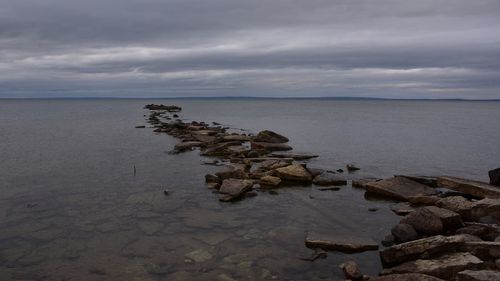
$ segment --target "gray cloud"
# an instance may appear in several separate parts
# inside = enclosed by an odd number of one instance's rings
[[[165,1],[153,0],[70,1],[64,0],[0,0],[0,97],[85,96],[210,96],[218,95],[285,96],[348,96],[422,98],[500,98],[500,1],[454,1],[322,1],[282,0],[264,1],[214,0],[210,1],[174,0]]]

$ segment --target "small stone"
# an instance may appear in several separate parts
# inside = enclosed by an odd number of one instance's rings
[[[346,167],[349,172],[353,172],[361,169],[359,168],[353,164],[347,164]]]
[[[359,271],[358,265],[353,261],[352,260],[344,263],[341,266],[342,269],[346,278],[346,279],[355,280],[361,280],[363,276]]]

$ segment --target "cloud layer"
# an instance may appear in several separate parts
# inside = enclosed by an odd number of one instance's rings
[[[245,1],[235,0],[106,0],[69,1],[65,0],[0,0],[0,97],[79,97],[84,96],[113,97],[234,96],[292,97],[299,96],[349,96],[407,98],[464,98],[477,99],[500,98],[500,2],[496,0],[469,1],[459,0],[386,1],[304,0]]]

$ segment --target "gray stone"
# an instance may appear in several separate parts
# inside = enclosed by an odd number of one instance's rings
[[[478,270],[480,271],[464,270],[466,271],[462,271],[457,274],[457,281],[496,281],[500,280],[500,272],[496,271],[488,270]]]
[[[484,262],[469,253],[458,253],[447,254],[435,259],[421,259],[407,262],[392,268],[383,270],[381,274],[383,275],[387,274],[402,273],[419,273],[429,275],[447,280],[455,278],[459,272],[470,269],[482,269],[484,266]]]
[[[438,177],[438,186],[446,188],[453,190],[472,196],[479,198],[493,198],[500,199],[500,188],[486,183],[464,179],[457,178],[451,177]]]
[[[418,234],[414,228],[410,225],[406,224],[398,224],[391,229],[391,232],[397,242],[401,243],[404,242],[412,241],[418,239]]]
[[[347,185],[347,180],[341,176],[328,172],[324,172],[319,175],[315,177],[314,178],[313,182],[315,185],[326,186],[336,186]]]
[[[365,183],[363,186],[367,191],[376,194],[390,198],[402,201],[407,201],[411,197],[423,195],[433,195],[437,193],[435,189],[408,179],[404,177],[395,177],[390,179]]]

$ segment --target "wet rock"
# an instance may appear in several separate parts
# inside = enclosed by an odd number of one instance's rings
[[[382,180],[383,179],[375,178],[366,178],[362,179],[354,180],[353,179],[352,184],[353,187],[364,188],[364,185],[371,182],[374,182]]]
[[[437,193],[434,189],[427,186],[408,179],[404,177],[395,177],[390,179],[373,182],[370,182],[363,184],[363,189],[364,188],[369,192],[381,195],[390,198],[403,201],[407,201],[411,197],[425,195],[433,195]]]
[[[347,164],[346,167],[347,171],[352,172],[353,172],[361,169],[353,164]]]
[[[276,143],[256,142],[251,142],[251,149],[253,150],[257,150],[276,151],[285,151],[292,150],[292,147],[286,144],[280,143]]]
[[[336,186],[347,185],[347,180],[344,178],[333,173],[328,172],[324,172],[314,178],[313,182],[315,185],[326,186]]]
[[[205,182],[208,183],[221,183],[221,178],[215,175],[210,174],[206,174],[208,175],[205,175]]]
[[[396,177],[404,177],[419,183],[432,187],[437,187],[437,177],[424,176],[414,175],[396,175]]]
[[[303,166],[295,164],[293,164],[288,166],[276,169],[276,175],[281,179],[285,181],[300,182],[305,182],[310,183],[312,180],[312,178],[308,171]]]
[[[216,172],[215,174],[220,180],[231,179],[229,178],[236,179],[246,179],[249,177],[248,176],[243,169],[237,168],[230,166],[228,166],[225,171]]]
[[[178,151],[182,151],[191,150],[192,148],[201,146],[204,143],[197,141],[185,141],[187,142],[182,142],[175,145],[174,149]]]
[[[437,278],[433,276],[423,274],[413,273],[408,273],[404,274],[394,274],[370,278],[369,281],[444,281],[443,279]]]
[[[401,203],[397,203],[390,206],[390,208],[394,213],[398,215],[403,216],[407,215],[416,210],[415,209],[415,208],[410,205],[409,203],[405,202],[399,202]]]
[[[414,205],[427,205],[427,206],[431,205],[435,205],[441,198],[437,196],[413,196],[408,198],[409,202]]]
[[[430,235],[443,233],[444,229],[443,224],[439,216],[433,212],[425,208],[420,208],[405,216],[400,222],[411,225],[418,233],[426,235]]]
[[[140,126],[135,126],[135,128],[145,128],[145,126],[143,125],[138,125]]]
[[[309,159],[318,157],[318,155],[306,154],[300,153],[302,154],[296,153],[271,153],[267,156],[271,157],[280,158],[288,158],[296,160],[307,160]]]
[[[402,243],[415,240],[418,238],[418,234],[414,228],[411,225],[407,224],[398,224],[391,229],[391,232],[393,236],[398,243]]]
[[[465,245],[466,242],[475,241],[480,241],[480,239],[474,236],[463,234],[460,235],[448,236],[439,235],[420,239],[392,246],[381,251],[380,254],[381,259],[384,266],[390,266],[399,264],[406,261],[413,260],[429,256],[433,256],[450,251],[454,251],[459,247]]]
[[[447,254],[435,259],[421,259],[407,262],[392,268],[383,270],[381,274],[383,275],[387,274],[402,273],[419,273],[429,275],[448,280],[455,278],[459,272],[470,269],[482,269],[484,266],[484,262],[469,253],[458,253]]]
[[[438,186],[461,192],[478,198],[493,198],[500,199],[500,188],[486,183],[464,179],[449,177],[438,177]]]
[[[480,271],[464,270],[466,271],[462,271],[457,274],[457,281],[496,281],[500,280],[500,272],[496,271],[488,270],[478,270]]]
[[[491,185],[500,186],[500,168],[496,168],[498,169],[490,170],[488,173],[490,181],[489,183],[490,183]]]
[[[199,263],[207,261],[213,258],[213,256],[208,252],[204,250],[200,249],[199,249],[197,250],[196,250],[186,254],[185,257],[195,262],[197,262]]]
[[[280,185],[281,181],[282,180],[278,177],[270,176],[264,176],[260,178],[259,184],[262,186],[276,187]]]
[[[337,251],[348,253],[354,253],[374,250],[378,250],[378,244],[369,238],[357,237],[350,236],[350,237],[345,236],[327,235],[322,234],[313,232],[308,232],[306,238],[305,243],[308,248],[320,248],[324,250]]]
[[[362,280],[363,276],[360,272],[358,266],[355,262],[351,260],[344,263],[339,266],[342,268],[345,278],[351,280]]]
[[[252,189],[253,181],[249,180],[235,179],[231,178],[229,179],[225,179],[222,183],[221,188],[220,186],[219,193],[222,195],[218,198],[222,201],[232,201],[240,198],[246,192]]]
[[[254,138],[255,143],[256,142],[271,143],[285,143],[289,141],[290,140],[286,137],[272,131],[266,130],[263,131],[259,132]]]

